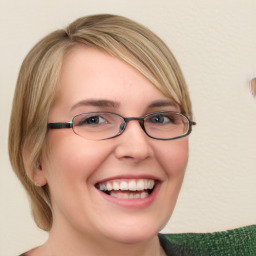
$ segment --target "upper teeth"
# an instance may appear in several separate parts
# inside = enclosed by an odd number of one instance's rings
[[[132,179],[130,180],[116,180],[104,182],[99,184],[99,189],[102,191],[121,190],[140,191],[153,188],[155,184],[155,181],[151,179],[140,179],[134,180],[136,179]]]

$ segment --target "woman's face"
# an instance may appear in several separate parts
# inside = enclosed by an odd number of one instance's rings
[[[151,238],[165,225],[173,211],[183,179],[188,157],[188,137],[169,141],[162,141],[149,138],[144,132],[137,121],[130,121],[122,135],[112,139],[97,141],[88,140],[77,135],[70,129],[49,130],[47,140],[47,156],[42,156],[42,176],[49,185],[54,219],[53,224],[53,230],[57,230],[61,234],[81,234],[87,237],[93,237],[109,239],[113,241],[134,242]],[[60,78],[60,89],[50,113],[49,122],[69,122],[75,115],[86,112],[105,111],[117,113],[126,117],[141,117],[149,113],[161,110],[179,110],[174,104],[151,84],[144,76],[128,65],[104,52],[95,49],[78,46],[71,51],[65,58]],[[153,191],[149,196],[146,191],[140,192],[127,191],[119,192],[110,192],[111,196],[100,191],[98,186],[124,186],[132,189],[135,183],[139,186],[148,186],[145,184],[156,184]],[[135,193],[137,198],[126,198]]]

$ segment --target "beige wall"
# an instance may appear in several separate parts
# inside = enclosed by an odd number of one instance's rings
[[[112,13],[128,16],[148,26],[163,38],[173,51],[181,65],[190,88],[197,124],[190,138],[191,144],[190,160],[184,185],[173,217],[164,232],[201,232],[222,230],[250,224],[256,223],[256,99],[249,94],[249,79],[256,75],[256,22],[255,18],[256,0],[156,0],[52,0],[9,0],[0,0],[0,109],[1,124],[0,131],[0,247],[0,255],[9,256],[17,254],[41,243],[48,236],[36,228],[31,218],[26,195],[12,172],[8,159],[7,148],[8,123],[13,93],[18,70],[25,55],[35,42],[51,30],[63,27],[78,17],[85,15],[99,13]]]

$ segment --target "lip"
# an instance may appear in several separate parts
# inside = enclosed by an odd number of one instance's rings
[[[99,182],[104,182],[117,179],[142,179],[140,178],[149,179],[154,179],[156,182],[155,188],[149,196],[145,198],[133,199],[127,199],[117,198],[109,195],[100,190],[95,187],[95,188],[98,192],[104,199],[112,204],[116,205],[120,207],[132,209],[141,209],[149,207],[156,199],[159,192],[161,186],[161,182],[157,179],[151,176],[147,176],[143,175],[143,176],[130,177],[128,178],[127,176],[123,177],[117,176],[119,177],[112,177],[101,181]]]

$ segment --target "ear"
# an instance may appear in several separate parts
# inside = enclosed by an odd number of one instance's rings
[[[23,151],[23,161],[25,170],[27,175],[31,181],[33,183],[37,186],[43,186],[47,184],[47,180],[43,170],[43,167],[40,161],[33,163],[33,160],[31,159],[31,155],[30,152],[32,151],[27,148],[29,147],[25,147]]]
[[[32,180],[36,186],[42,187],[43,186],[47,184],[47,180],[44,173],[42,164],[41,163],[37,163],[34,167],[34,169],[32,175]]]

